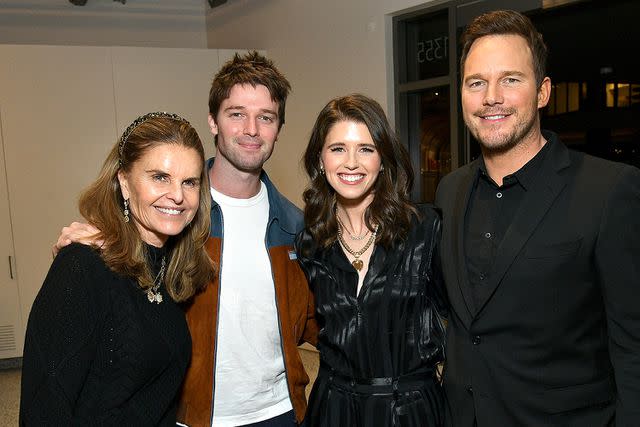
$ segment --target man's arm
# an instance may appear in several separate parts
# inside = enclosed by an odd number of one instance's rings
[[[101,247],[104,242],[101,240],[95,238],[101,231],[92,225],[87,223],[73,222],[69,226],[63,227],[56,243],[53,245],[52,250],[53,258],[57,255],[60,249],[74,242],[86,245]]]
[[[618,180],[612,184],[609,199],[606,203],[596,246],[595,259],[600,278],[607,317],[607,324],[611,362],[613,366],[617,387],[616,426],[636,426],[640,417],[640,274],[640,170],[632,167],[624,167],[618,176]]]

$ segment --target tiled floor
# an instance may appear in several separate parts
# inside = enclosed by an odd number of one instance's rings
[[[17,368],[12,369],[0,369],[0,426],[5,427],[9,427],[18,426],[20,383],[21,370]],[[311,379],[311,382],[307,388],[307,398],[312,384],[316,377],[319,364],[317,351],[311,347],[304,346],[300,348],[300,353],[304,364]]]

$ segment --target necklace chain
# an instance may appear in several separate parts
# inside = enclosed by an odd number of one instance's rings
[[[360,250],[356,251],[349,247],[345,240],[343,236],[343,225],[338,219],[338,239],[341,244],[345,250],[355,258],[351,263],[356,270],[359,271],[363,268],[363,261],[358,258],[371,246],[371,244],[374,242],[377,235],[378,225],[376,225],[372,234],[367,242]]]
[[[365,227],[365,231],[363,234],[359,235],[352,234],[346,227],[342,221],[336,213],[336,218],[338,222],[342,229],[347,231],[351,240],[356,240],[354,241],[362,240],[368,235],[369,231],[369,229]]]
[[[166,266],[166,256],[163,256],[161,262],[161,267],[153,282],[153,286],[147,289],[147,298],[149,302],[159,304],[163,301],[163,297],[159,290],[159,288],[162,283],[164,279],[165,272]]]

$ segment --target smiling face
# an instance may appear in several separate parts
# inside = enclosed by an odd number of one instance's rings
[[[506,151],[524,141],[532,140],[540,135],[538,109],[544,107],[548,102],[550,90],[550,80],[546,77],[539,87],[536,82],[531,51],[524,38],[518,35],[492,35],[479,38],[472,44],[464,65],[461,93],[461,97],[464,120],[471,133],[479,142],[484,150],[501,152]]]
[[[337,194],[338,200],[342,205],[369,204],[374,196],[372,190],[381,169],[381,157],[366,125],[362,123],[351,121],[339,121],[332,126],[327,134],[320,156],[321,164],[324,168],[327,181]]]
[[[123,197],[130,200],[130,213],[143,241],[157,247],[163,246],[168,237],[179,234],[196,214],[199,203],[200,178],[203,165],[197,150],[176,144],[166,143],[157,145],[147,151],[130,167],[129,171],[119,171],[118,177]]]
[[[216,117],[209,116],[209,124],[212,134],[217,136],[217,146],[216,167],[230,167],[238,171],[253,173],[259,173],[263,165],[271,155],[279,132],[278,103],[272,100],[268,87],[261,85],[254,86],[237,84],[229,91],[229,97],[222,101]]]

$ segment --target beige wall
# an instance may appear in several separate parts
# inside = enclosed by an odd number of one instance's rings
[[[300,166],[300,159],[316,115],[325,103],[332,97],[352,92],[362,92],[374,97],[392,114],[393,90],[391,35],[391,16],[400,12],[432,5],[444,0],[232,0],[212,10],[205,0],[131,0],[124,5],[110,0],[88,0],[87,5],[80,7],[71,5],[67,0],[1,0],[0,5],[0,44],[30,44],[167,47],[242,49],[255,48],[265,50],[292,82],[293,90],[287,109],[287,123],[283,129],[274,155],[266,167],[285,195],[301,206],[301,197],[306,181]],[[213,144],[210,135],[202,135],[208,144]]]
[[[0,0],[0,44],[27,44],[160,47],[206,48],[205,9],[206,2],[202,0],[129,0],[125,5],[111,0],[89,0],[85,6],[74,6],[66,0]]]
[[[353,92],[362,92],[378,100],[386,109],[393,100],[392,83],[391,14],[409,8],[436,3],[423,0],[230,0],[225,4],[207,12],[208,48],[254,47],[266,50],[292,84],[293,92],[287,106],[287,120],[276,146],[276,150],[266,169],[284,194],[301,207],[301,194],[307,181],[299,163],[317,114],[330,98]]]

